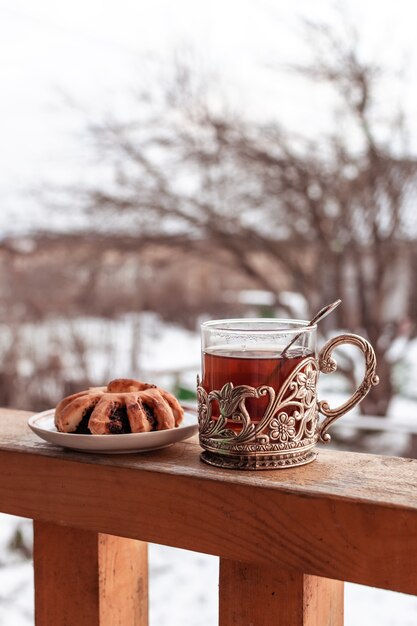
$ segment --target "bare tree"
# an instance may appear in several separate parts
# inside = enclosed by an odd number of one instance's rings
[[[85,191],[83,201],[96,216],[117,215],[119,225],[128,223],[140,241],[157,236],[167,243],[181,237],[183,244],[200,254],[215,256],[224,249],[234,266],[258,285],[276,294],[277,303],[285,307],[279,292],[280,278],[285,274],[292,290],[303,293],[313,311],[338,296],[344,300],[334,324],[367,335],[376,349],[381,383],[361,406],[366,413],[385,415],[393,393],[390,351],[393,339],[402,334],[410,337],[415,333],[417,316],[411,281],[412,266],[416,263],[417,228],[414,201],[417,176],[417,159],[407,151],[407,125],[400,106],[381,122],[377,113],[379,85],[386,77],[382,69],[361,59],[354,35],[345,42],[334,37],[331,28],[309,24],[315,56],[310,66],[291,68],[305,78],[325,82],[334,88],[348,133],[339,130],[318,139],[295,136],[276,123],[256,124],[228,111],[212,113],[203,91],[195,88],[192,73],[181,70],[175,87],[167,90],[166,97],[151,101],[150,116],[129,124],[112,121],[90,126],[102,158],[109,157],[115,173],[110,183]],[[353,364],[348,364],[343,372],[353,381]]]

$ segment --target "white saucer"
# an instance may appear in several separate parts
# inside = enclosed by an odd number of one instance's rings
[[[54,416],[55,410],[51,409],[31,416],[28,421],[28,425],[34,433],[47,442],[66,448],[75,450],[95,453],[118,454],[148,451],[163,448],[192,437],[198,432],[197,415],[190,412],[185,412],[183,423],[178,427],[173,429],[143,433],[135,433],[111,435],[96,435],[65,433],[58,432],[54,424]]]

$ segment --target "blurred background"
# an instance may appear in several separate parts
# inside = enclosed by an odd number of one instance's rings
[[[174,391],[182,400],[192,400],[199,367],[199,322],[212,317],[262,316],[308,318],[321,306],[340,297],[343,305],[321,325],[322,339],[346,330],[366,336],[376,348],[380,383],[361,404],[361,412],[333,430],[336,448],[417,457],[417,206],[417,78],[415,28],[417,10],[412,0],[383,3],[372,0],[327,1],[216,0],[206,3],[183,0],[117,0],[59,3],[48,0],[0,0],[1,159],[0,163],[0,405],[36,411],[53,407],[63,395],[122,376],[149,379]],[[216,624],[217,560],[153,545],[151,549],[151,626]],[[0,520],[0,624],[15,626],[33,624],[30,523],[3,515]],[[347,585],[346,625],[406,626],[417,623],[417,598]],[[340,355],[338,375],[321,381],[322,393],[335,404],[347,397],[362,376],[360,358],[353,349]]]

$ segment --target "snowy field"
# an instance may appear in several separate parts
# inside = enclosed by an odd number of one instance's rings
[[[151,378],[160,385],[170,387],[174,384],[177,373],[181,373],[181,381],[194,387],[197,373],[200,368],[200,339],[198,333],[189,331],[174,325],[162,323],[154,313],[125,314],[116,320],[88,317],[72,320],[61,318],[49,319],[44,322],[30,323],[19,326],[17,337],[6,325],[0,325],[0,358],[8,351],[13,342],[17,341],[22,348],[22,352],[18,367],[20,375],[24,377],[32,377],[35,368],[44,367],[51,354],[65,353],[64,373],[67,380],[78,381],[81,371],[94,384],[101,385],[105,381],[117,377],[130,377]],[[86,350],[81,359],[75,346],[76,342]]]
[[[76,381],[80,371],[80,361],[77,357],[76,344],[84,346],[85,350],[81,361],[84,374],[95,384],[100,385],[111,377],[134,376],[154,379],[158,384],[171,388],[177,383],[194,389],[197,374],[200,369],[200,339],[198,331],[190,331],[172,324],[162,322],[155,313],[147,312],[125,315],[113,320],[93,317],[82,317],[75,319],[56,318],[40,322],[23,324],[18,327],[17,335],[5,324],[0,324],[0,358],[6,354],[13,342],[24,348],[18,367],[20,375],[31,377],[35,369],[45,365],[46,360],[56,351],[65,354],[65,375],[68,380]],[[392,358],[398,361],[394,373],[399,393],[392,404],[391,417],[410,412],[417,404],[417,388],[414,382],[417,378],[417,339],[404,345],[401,338],[392,345]],[[335,394],[335,399],[346,398],[350,394],[345,380],[337,374],[320,376],[320,389],[323,394]],[[357,364],[357,381],[363,375],[363,360],[356,348],[347,345],[346,352]],[[338,351],[338,359],[343,355]]]

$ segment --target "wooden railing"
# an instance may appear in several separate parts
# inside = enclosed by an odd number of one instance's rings
[[[395,458],[321,450],[318,459],[310,465],[293,469],[262,472],[239,472],[211,468],[199,462],[199,445],[191,440],[163,450],[140,455],[100,456],[64,451],[39,441],[26,426],[27,413],[0,410],[0,511],[34,519],[35,618],[37,626],[146,626],[148,617],[147,541],[220,556],[219,619],[220,626],[342,626],[343,620],[343,580],[417,595],[417,461]]]

